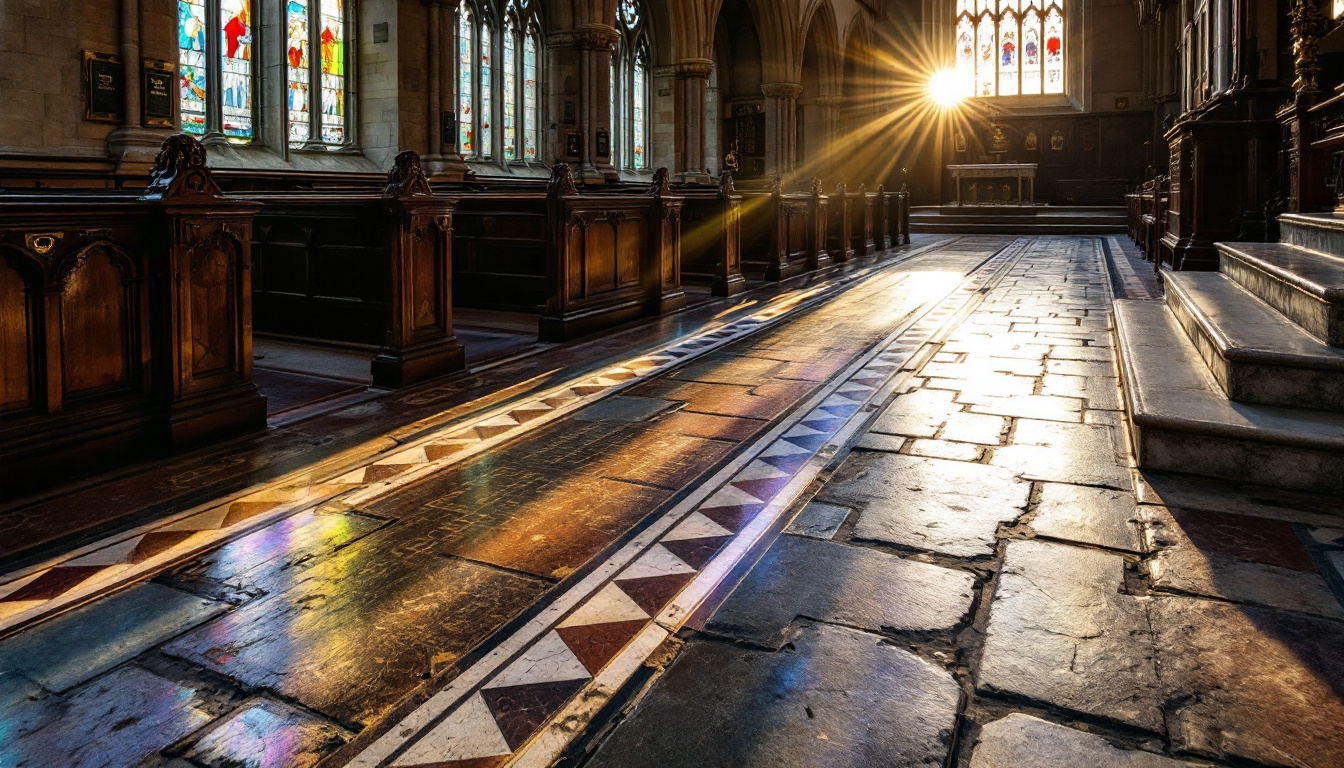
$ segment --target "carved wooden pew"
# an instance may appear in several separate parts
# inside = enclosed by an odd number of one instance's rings
[[[222,196],[206,167],[204,149],[191,136],[177,135],[166,139],[145,192],[0,195],[0,357],[0,496],[12,497],[69,477],[149,455],[190,447],[266,426],[265,400],[252,383],[250,237],[255,205]]]
[[[717,186],[694,184],[675,185],[673,192],[684,199],[682,214],[682,256],[681,267],[683,283],[709,284],[713,296],[730,296],[744,290],[746,282],[741,270],[741,212],[742,196],[736,193],[731,174],[724,171]]]
[[[649,190],[620,187],[579,191],[568,165],[559,163],[545,190],[523,187],[508,191],[463,192],[456,196],[456,248],[464,254],[455,267],[455,302],[460,306],[540,312],[539,337],[545,341],[564,341],[642,317],[673,312],[685,306],[686,298],[681,289],[681,232],[682,198],[673,194],[665,168],[658,171]]]
[[[777,178],[767,191],[742,191],[742,248],[743,272],[756,274],[767,280],[776,281],[829,265],[831,261],[826,245],[827,217],[827,201],[815,187],[811,193],[784,193]]]
[[[866,189],[866,185],[861,184],[857,192],[850,193],[851,211],[851,247],[855,254],[861,256],[866,255],[877,250],[874,233],[875,195],[870,195]]]
[[[259,204],[253,243],[255,267],[253,286],[257,331],[271,334],[379,346],[371,366],[375,386],[398,388],[463,369],[465,356],[452,328],[452,260],[453,201],[433,194],[414,151],[398,155],[382,192],[254,192],[245,198]]]
[[[840,182],[835,190],[828,198],[830,214],[829,219],[829,231],[827,241],[827,249],[833,263],[843,263],[855,255],[854,244],[854,210],[856,196],[849,193],[844,182]]]

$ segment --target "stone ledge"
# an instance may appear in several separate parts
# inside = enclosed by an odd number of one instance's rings
[[[1198,352],[1165,306],[1154,302],[1115,301],[1115,331],[1120,354],[1127,412],[1133,429],[1134,448],[1141,467],[1231,479],[1273,487],[1338,493],[1344,492],[1344,414],[1262,405],[1230,402],[1207,371]]]
[[[1166,275],[1166,302],[1229,398],[1236,401],[1293,407],[1305,407],[1344,411],[1344,351],[1322,343],[1221,273],[1195,272],[1174,272]]]

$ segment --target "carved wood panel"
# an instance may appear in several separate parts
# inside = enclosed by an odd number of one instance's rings
[[[130,349],[132,334],[128,326],[127,290],[121,271],[114,263],[107,248],[95,246],[82,253],[64,280],[61,296],[61,360],[65,399],[72,400],[126,387],[130,382]]]
[[[28,410],[32,404],[32,393],[30,355],[34,346],[29,319],[32,310],[28,287],[21,273],[7,264],[4,259],[0,257],[0,413]]]
[[[213,237],[199,244],[190,253],[190,293],[189,310],[193,376],[198,377],[231,371],[236,353],[236,334],[232,331],[238,321],[235,278],[238,246],[223,237]]]

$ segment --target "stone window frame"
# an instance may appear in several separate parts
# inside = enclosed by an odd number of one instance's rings
[[[452,144],[464,160],[475,165],[488,165],[507,170],[511,167],[527,167],[541,163],[541,145],[544,134],[545,92],[544,88],[545,54],[541,0],[459,0],[453,8],[453,41],[452,56],[454,64],[453,108],[460,121],[461,73],[459,55],[461,40],[461,15],[465,10],[471,13],[472,45],[472,111],[476,140],[472,152],[463,152],[459,133],[452,136]],[[521,150],[527,110],[534,110],[538,147],[538,160],[529,162],[520,150],[512,160],[504,158],[504,92],[503,40],[505,21],[509,16],[514,20],[515,91],[517,144]],[[491,151],[488,155],[481,151],[480,119],[483,91],[488,89],[481,72],[480,41],[485,30],[489,31],[491,48],[489,133]],[[535,45],[537,63],[536,104],[529,107],[525,98],[524,46],[529,36]]]
[[[653,63],[647,12],[640,0],[620,0],[616,11],[615,26],[619,36],[612,52],[611,91],[611,163],[616,170],[647,174],[653,168],[651,146]],[[643,124],[642,136],[633,136],[635,99],[633,84],[636,78],[642,78]],[[636,167],[633,162],[637,140],[644,148],[641,165]],[[631,23],[628,8],[635,8],[635,20]]]

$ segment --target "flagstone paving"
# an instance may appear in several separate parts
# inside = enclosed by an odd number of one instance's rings
[[[326,494],[305,507],[143,576],[142,582],[0,639],[0,766],[435,766],[439,768],[706,766],[886,766],[1168,768],[1339,768],[1344,758],[1344,506],[1340,500],[1134,470],[1130,459],[1108,329],[1111,296],[1101,240],[1066,236],[1025,240],[968,237],[857,282],[813,308],[629,385],[559,419],[540,419],[551,404],[475,428],[518,436],[401,483],[399,458],[358,468],[362,483],[388,483],[354,497]],[[78,563],[0,585],[0,600],[49,600],[89,577]],[[197,530],[186,524],[138,537],[114,553],[119,568],[174,551]],[[216,515],[260,514],[235,502]]]

